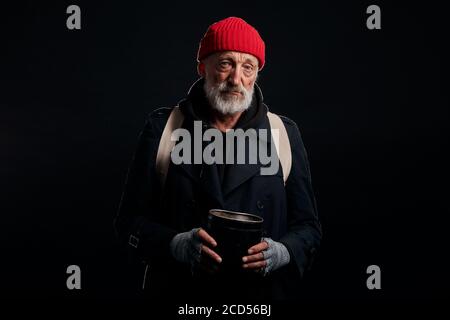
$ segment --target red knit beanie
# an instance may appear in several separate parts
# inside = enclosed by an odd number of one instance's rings
[[[261,70],[265,63],[265,45],[257,30],[242,19],[235,17],[230,17],[214,23],[210,26],[201,40],[197,56],[197,60],[199,61],[211,54],[220,51],[236,51],[254,55],[259,61],[259,70]]]

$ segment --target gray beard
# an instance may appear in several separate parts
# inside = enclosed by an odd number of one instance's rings
[[[237,87],[232,88],[228,86],[226,81],[223,82],[216,86],[212,85],[207,79],[205,79],[204,88],[205,93],[208,100],[213,109],[214,109],[225,115],[244,111],[249,108],[251,103],[254,91],[254,86],[252,86],[250,90],[247,91],[243,85],[241,84]],[[228,95],[227,97],[223,91],[232,90],[239,91],[243,94],[239,96]]]

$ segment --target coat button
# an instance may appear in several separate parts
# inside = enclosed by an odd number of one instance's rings
[[[262,201],[258,200],[257,203],[257,208],[261,210],[264,208],[264,203],[263,205]]]

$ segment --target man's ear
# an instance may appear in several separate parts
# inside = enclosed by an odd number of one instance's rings
[[[197,66],[197,71],[198,73],[201,77],[205,77],[205,64],[203,62],[199,62]]]

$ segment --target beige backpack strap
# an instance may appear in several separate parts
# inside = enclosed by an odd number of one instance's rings
[[[181,127],[184,117],[178,106],[175,106],[171,112],[164,129],[160,140],[156,160],[156,170],[160,177],[162,185],[164,186],[170,162],[171,151],[175,145],[175,141],[172,141],[171,138],[173,131]],[[292,166],[292,157],[289,139],[286,129],[281,119],[278,115],[268,112],[267,114],[270,124],[272,134],[274,137],[274,142],[278,157],[282,167],[284,184],[287,180]]]
[[[278,157],[280,161],[282,168],[283,174],[283,178],[285,185],[291,170],[292,162],[292,156],[289,138],[284,124],[279,116],[273,113],[269,112],[267,114],[270,124],[272,134]]]
[[[178,106],[175,106],[171,112],[164,129],[161,137],[158,149],[156,160],[156,170],[161,180],[161,185],[164,186],[170,162],[171,151],[175,145],[176,141],[172,141],[171,138],[173,131],[181,127],[184,117]]]

